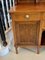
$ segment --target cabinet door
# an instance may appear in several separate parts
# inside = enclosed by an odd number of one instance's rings
[[[18,45],[37,45],[38,41],[38,37],[39,27],[39,22],[28,22],[30,21],[24,22],[26,21],[19,21],[21,22],[17,21],[15,23],[16,34],[17,42]]]

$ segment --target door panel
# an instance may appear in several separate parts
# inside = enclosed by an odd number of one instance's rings
[[[16,20],[15,24],[16,34],[17,40],[17,44],[19,44],[20,46],[20,44],[24,45],[28,44],[26,45],[37,45],[37,33],[39,32],[38,28],[39,26],[39,22],[27,22],[29,21],[25,22],[24,21],[22,22],[23,21],[18,22],[20,21],[17,22]]]

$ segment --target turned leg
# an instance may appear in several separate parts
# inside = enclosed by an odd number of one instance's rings
[[[18,48],[19,47],[15,46],[16,52],[17,55],[18,53]]]
[[[37,54],[39,54],[39,46],[37,46]]]
[[[16,50],[16,54],[18,54],[18,46],[14,44],[15,50]]]

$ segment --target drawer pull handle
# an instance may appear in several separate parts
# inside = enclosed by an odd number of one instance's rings
[[[29,18],[29,15],[24,16],[27,18]]]

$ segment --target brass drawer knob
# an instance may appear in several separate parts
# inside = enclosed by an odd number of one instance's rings
[[[29,18],[29,15],[24,16],[27,18]]]

